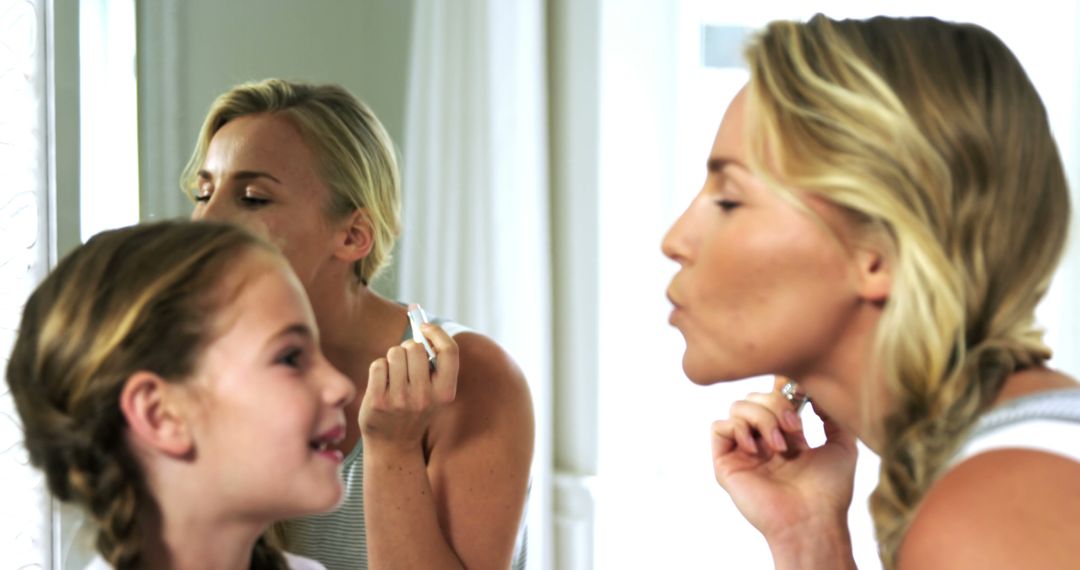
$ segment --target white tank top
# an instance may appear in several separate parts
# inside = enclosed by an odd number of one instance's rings
[[[985,413],[976,423],[966,441],[952,459],[952,466],[977,454],[1002,449],[1026,449],[1055,454],[1080,463],[1080,387],[1042,392],[1015,399]]]

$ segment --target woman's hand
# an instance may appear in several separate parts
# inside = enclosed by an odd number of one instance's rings
[[[714,470],[717,481],[729,494],[740,511],[768,540],[778,567],[791,565],[795,567],[824,567],[841,568],[851,560],[846,523],[848,510],[852,497],[857,450],[853,436],[840,428],[815,406],[814,411],[823,420],[826,441],[821,447],[810,448],[805,439],[801,421],[792,404],[778,391],[784,382],[778,382],[776,392],[752,394],[733,405],[729,419],[715,422],[712,427],[712,450]]]
[[[358,421],[366,446],[383,443],[396,447],[403,451],[413,451],[420,447],[434,412],[453,401],[456,395],[459,360],[457,343],[437,325],[425,323],[420,328],[437,354],[437,368],[431,371],[425,349],[417,342],[409,340],[389,350],[385,358],[379,358],[370,365],[368,383],[360,408]]]

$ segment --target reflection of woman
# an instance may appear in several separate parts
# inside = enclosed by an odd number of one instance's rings
[[[856,436],[881,456],[881,478],[871,502],[883,562],[887,568],[1074,568],[1080,547],[1080,393],[1074,380],[1044,366],[1050,354],[1034,324],[1034,309],[1047,287],[1064,247],[1070,205],[1063,170],[1042,103],[1015,57],[985,29],[930,19],[841,21],[818,16],[807,23],[774,22],[747,49],[752,79],[727,110],[712,148],[705,187],[664,238],[663,251],[682,266],[669,287],[673,323],[685,336],[684,370],[699,384],[776,372],[797,381],[825,422],[826,444],[808,449],[792,405],[779,393],[753,395],[733,406],[730,418],[714,425],[715,476],[747,519],[766,536],[778,568],[839,568],[853,565],[845,517],[851,498]]]
[[[94,523],[98,556],[88,568],[323,568],[313,561],[283,554],[259,537],[277,519],[332,510],[343,494],[339,470],[341,456],[322,447],[344,435],[344,407],[354,397],[354,387],[319,353],[317,329],[307,298],[285,260],[270,245],[233,226],[169,222],[100,233],[64,259],[27,301],[6,377],[23,424],[31,463],[43,469],[54,497],[80,505]],[[438,337],[442,345],[453,344],[448,336]]]
[[[214,101],[183,180],[197,203],[193,217],[236,221],[266,236],[283,250],[310,296],[322,334],[322,346],[330,361],[347,375],[364,395],[369,375],[403,366],[402,352],[394,347],[410,336],[405,306],[379,296],[366,285],[386,263],[398,232],[399,184],[393,147],[381,125],[368,108],[340,87],[270,80],[236,87]],[[508,355],[490,339],[449,322],[442,323],[460,347],[460,368],[456,400],[440,407],[423,394],[410,392],[393,402],[358,398],[345,412],[353,418],[343,444],[347,498],[342,507],[331,515],[291,521],[284,526],[286,547],[336,568],[378,567],[437,568],[508,568],[518,545],[532,453],[533,431],[531,403],[526,382]]]

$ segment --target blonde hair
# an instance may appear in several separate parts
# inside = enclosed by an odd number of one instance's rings
[[[7,366],[6,379],[22,422],[30,463],[43,470],[51,493],[60,500],[79,503],[97,525],[96,548],[111,567],[120,570],[145,566],[141,551],[146,538],[140,516],[154,507],[137,460],[125,442],[126,422],[118,400],[128,378],[137,371],[151,371],[170,382],[183,383],[195,372],[201,353],[215,335],[215,314],[231,297],[217,291],[231,264],[259,249],[272,253],[274,248],[235,226],[214,223],[164,222],[102,232],[64,258],[32,294],[24,308],[17,338]],[[285,568],[285,561],[279,551],[260,538],[252,554],[252,568]]]
[[[1070,210],[1066,180],[1042,102],[1016,58],[998,38],[983,28],[925,18],[833,21],[819,14],[807,23],[773,22],[748,46],[747,57],[752,75],[748,97],[760,120],[749,141],[756,170],[765,173],[764,164],[773,165],[774,187],[800,188],[824,198],[853,215],[864,233],[884,238],[893,270],[893,285],[876,333],[876,367],[895,406],[884,423],[880,481],[870,501],[884,567],[894,567],[899,546],[922,497],[974,420],[997,395],[1005,378],[1014,371],[1043,363],[1051,354],[1034,322],[1034,309],[1046,290],[1064,249]]]
[[[388,133],[369,107],[340,86],[331,84],[316,85],[276,79],[267,79],[235,86],[214,101],[200,131],[195,149],[181,176],[181,187],[192,199],[197,187],[199,170],[203,165],[212,138],[226,123],[238,117],[263,113],[274,113],[286,117],[298,130],[315,157],[317,173],[330,190],[331,197],[325,208],[327,218],[338,221],[359,209],[363,211],[373,231],[373,246],[369,254],[354,264],[355,276],[366,285],[387,265],[400,230],[401,189],[396,154]]]

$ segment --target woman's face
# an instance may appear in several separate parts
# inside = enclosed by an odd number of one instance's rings
[[[294,274],[281,259],[262,251],[249,255],[220,286],[228,302],[216,322],[222,329],[203,354],[190,387],[188,414],[196,462],[201,462],[208,503],[248,520],[267,521],[329,510],[339,503],[343,491],[340,476],[341,453],[332,449],[346,434],[344,407],[355,395],[353,384],[332,366],[320,352],[317,326],[306,296]]]
[[[767,374],[781,374],[796,378],[828,363],[858,304],[852,258],[841,241],[846,229],[837,208],[816,197],[801,193],[797,195],[822,219],[817,220],[771,190],[747,168],[746,129],[755,124],[753,116],[747,113],[747,93],[745,87],[731,103],[719,128],[707,164],[707,176],[703,188],[664,238],[662,251],[681,266],[667,290],[674,308],[669,321],[681,331],[687,343],[682,366],[690,379],[701,384]],[[824,226],[821,221],[838,230],[837,235]]]
[[[332,257],[334,230],[325,213],[330,194],[316,170],[314,157],[296,127],[282,115],[266,113],[239,117],[228,122],[213,136],[203,164],[198,173],[198,186],[195,190],[197,204],[191,218],[229,221],[242,225],[268,239],[279,247],[305,285],[311,285],[324,262]]]

